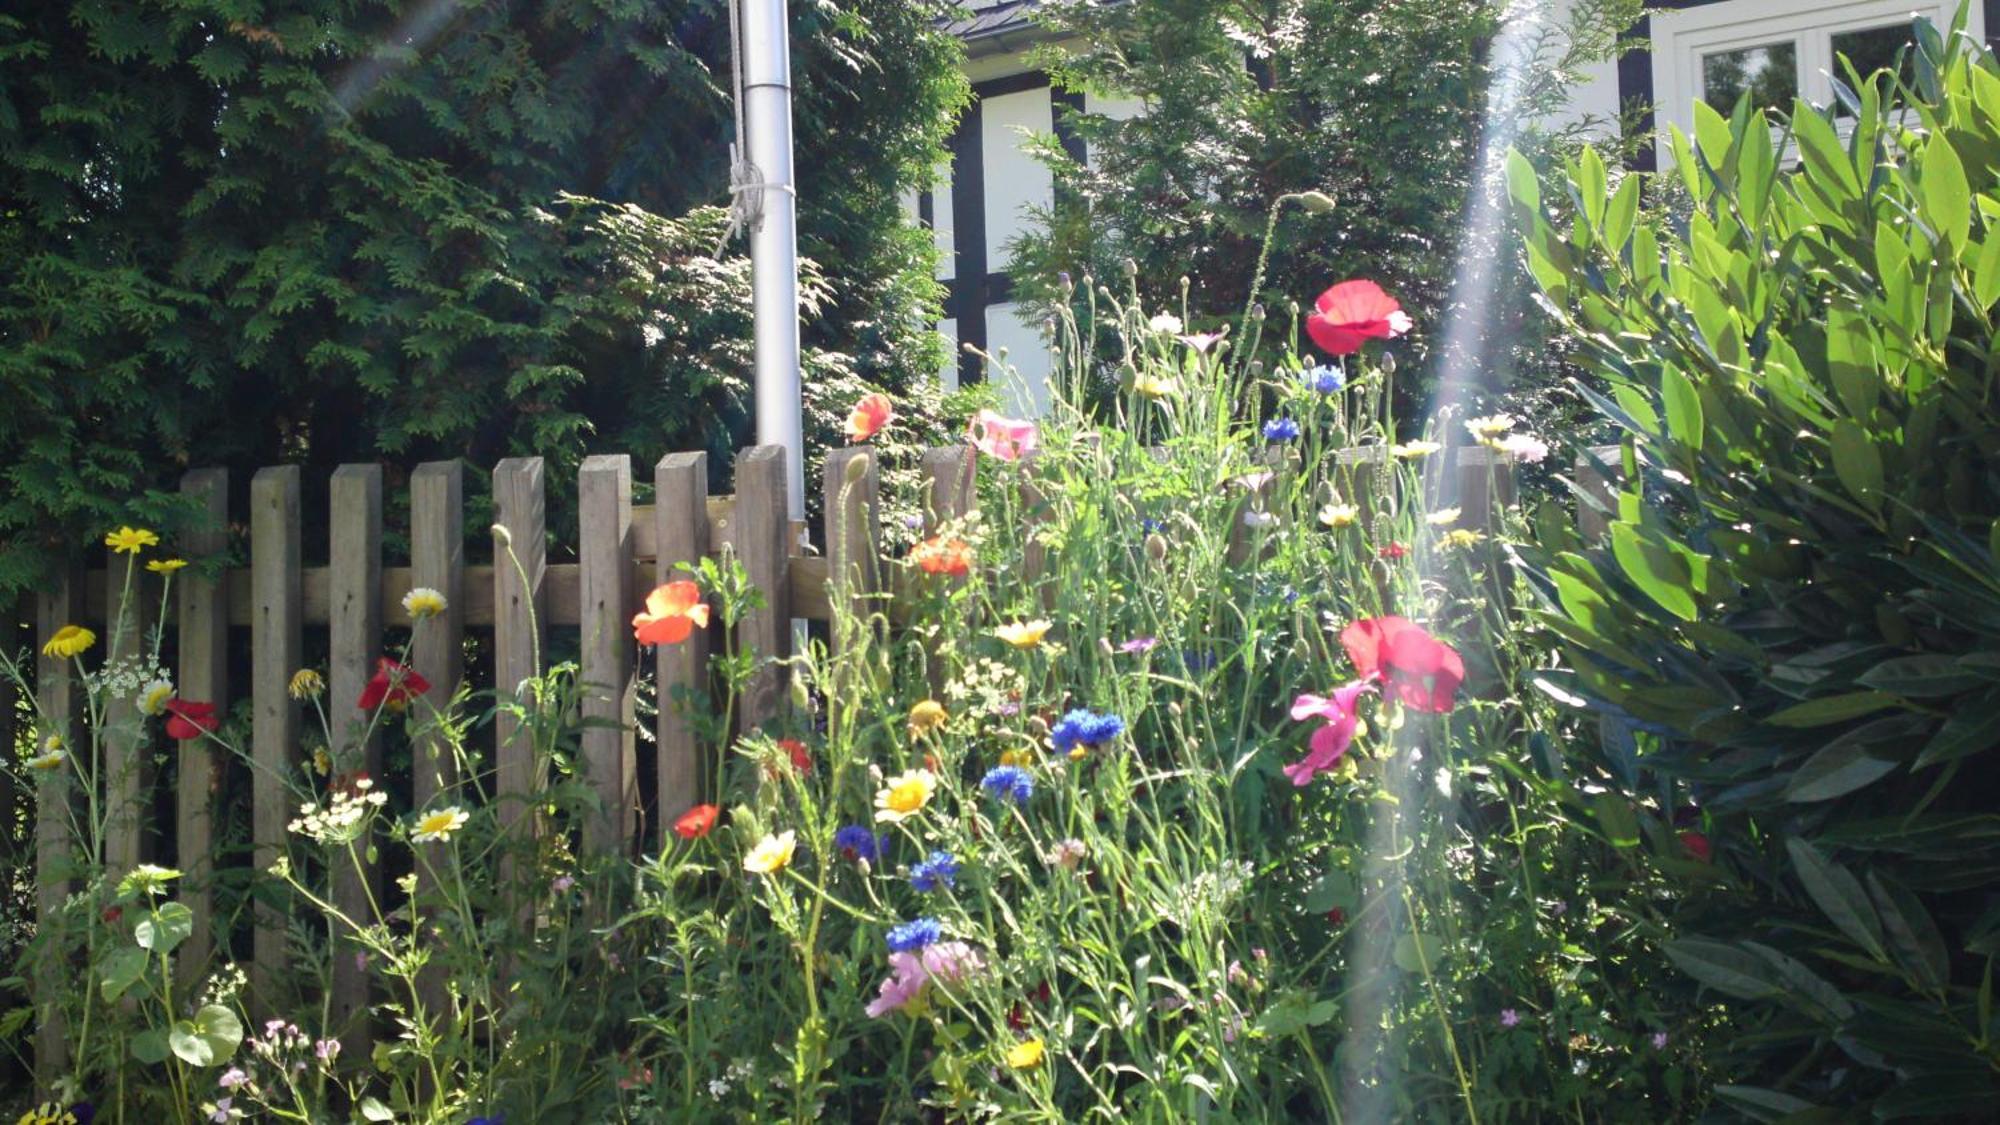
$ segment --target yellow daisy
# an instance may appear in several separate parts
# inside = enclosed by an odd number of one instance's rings
[[[788,830],[784,832],[766,836],[745,855],[743,865],[745,871],[757,874],[775,874],[788,865],[793,858],[796,848],[796,833]]]
[[[1016,1044],[1008,1049],[1005,1056],[1008,1067],[1019,1070],[1036,1068],[1042,1063],[1045,1053],[1045,1046],[1041,1038],[1031,1038]]]
[[[442,593],[432,588],[424,587],[415,587],[408,592],[401,601],[405,611],[412,620],[420,620],[442,614],[447,609],[447,600]]]
[[[1483,541],[1485,537],[1481,532],[1470,529],[1454,529],[1440,538],[1441,545],[1448,549],[1459,549],[1471,547]]]
[[[1350,526],[1358,520],[1360,510],[1357,505],[1341,503],[1329,503],[1322,507],[1318,515],[1319,520],[1328,527],[1339,528]]]
[[[107,534],[104,540],[106,546],[118,553],[138,554],[145,547],[156,546],[160,541],[156,533],[147,529],[122,526],[117,530]]]
[[[1178,385],[1174,379],[1141,374],[1134,378],[1133,390],[1145,398],[1157,400],[1177,393]]]
[[[1418,440],[1406,443],[1399,443],[1391,446],[1391,454],[1400,459],[1409,459],[1420,458],[1439,451],[1444,447],[1440,442],[1425,440]]]
[[[411,837],[414,842],[445,842],[469,821],[469,814],[459,806],[449,806],[423,815],[416,823]]]
[[[145,686],[139,700],[140,709],[146,716],[157,716],[164,713],[167,703],[173,699],[175,692],[172,684],[164,680],[155,680]]]
[[[936,778],[929,770],[919,769],[909,771],[889,781],[876,795],[876,821],[897,822],[921,812],[935,792]]]
[[[30,769],[48,771],[58,768],[63,762],[65,755],[61,741],[57,736],[51,736],[44,745],[44,749],[42,753],[27,760],[26,765]]]
[[[1038,646],[1052,626],[1050,621],[1037,619],[1032,621],[1011,623],[997,627],[994,632],[997,637],[1016,649],[1031,649]]]
[[[1494,415],[1469,419],[1465,424],[1468,431],[1483,443],[1498,439],[1512,429],[1516,423],[1516,419],[1510,415],[1502,413]]]
[[[938,701],[927,699],[912,706],[907,718],[908,730],[912,738],[918,738],[944,726],[949,720],[950,716],[945,707]]]
[[[171,574],[189,565],[186,560],[178,558],[150,560],[146,564],[146,569],[157,574]]]
[[[92,647],[97,639],[96,634],[88,628],[76,625],[64,625],[43,646],[42,652],[46,655],[68,659],[77,657]]]
[[[294,700],[307,700],[319,696],[325,689],[325,681],[321,674],[312,668],[298,670],[291,678],[288,685],[288,693]]]
[[[1458,507],[1453,507],[1426,514],[1425,519],[1427,524],[1434,527],[1448,526],[1456,522],[1462,514],[1462,509]]]

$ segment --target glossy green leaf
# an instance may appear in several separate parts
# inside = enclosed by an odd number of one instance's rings
[[[1980,686],[1984,681],[1982,677],[1960,665],[1955,657],[1939,654],[1925,654],[1887,660],[1860,676],[1857,682],[1864,686],[1893,693],[1906,698],[1931,698],[1949,696]]]
[[[1878,960],[1886,960],[1881,923],[1860,882],[1844,868],[1828,859],[1809,842],[1793,836],[1785,841],[1794,869],[1809,896],[1842,933]]]
[[[193,932],[194,915],[191,909],[179,902],[167,902],[157,908],[150,917],[140,920],[135,927],[134,935],[138,945],[157,954],[168,954]]]
[[[1702,984],[1741,999],[1760,999],[1778,995],[1782,990],[1772,967],[1756,955],[1736,946],[1706,939],[1687,938],[1666,942],[1663,948],[1669,959],[1684,972]]]
[[[101,992],[104,1000],[110,1002],[116,1000],[140,980],[150,962],[148,952],[135,946],[118,946],[104,957],[99,970]]]
[[[154,1065],[164,1062],[172,1052],[169,1043],[168,1030],[159,1028],[150,1028],[134,1035],[130,1041],[130,1051],[134,1059],[145,1064]]]
[[[2000,744],[2000,692],[1990,692],[1959,706],[1919,754],[1912,768],[1919,769],[1953,761],[1988,750]]]
[[[1424,972],[1426,966],[1434,972],[1447,952],[1442,939],[1433,935],[1405,933],[1398,937],[1393,947],[1392,958],[1397,966],[1407,972],[1414,973]]]
[[[1632,523],[1620,521],[1610,528],[1614,555],[1624,574],[1659,606],[1683,620],[1692,621],[1698,617],[1698,609],[1688,585],[1688,579],[1680,560],[1669,552],[1642,541],[1636,526]]]
[[[1964,166],[1945,133],[1932,133],[1918,164],[1921,174],[1920,197],[1924,216],[1938,235],[1954,247],[1965,245],[1971,222],[1971,191]]]
[[[1703,412],[1699,395],[1693,383],[1676,367],[1669,365],[1661,369],[1663,402],[1669,432],[1676,441],[1696,452],[1701,452],[1704,436]]]
[[[1768,723],[1781,727],[1810,728],[1844,722],[1898,704],[1897,697],[1881,691],[1863,691],[1819,698],[1782,709],[1767,718]]]
[[[1851,419],[1837,419],[1829,440],[1836,475],[1847,492],[1870,512],[1879,512],[1883,504],[1884,470],[1880,452],[1864,429]]]

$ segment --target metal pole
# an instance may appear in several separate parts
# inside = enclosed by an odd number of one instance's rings
[[[743,42],[743,95],[748,157],[761,181],[759,216],[752,225],[753,304],[755,321],[754,384],[757,442],[784,446],[787,452],[789,518],[796,522],[804,519],[804,467],[798,283],[787,0],[740,0]]]

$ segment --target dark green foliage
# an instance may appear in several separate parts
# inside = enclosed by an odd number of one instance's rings
[[[2000,952],[2000,828],[1992,780],[2000,759],[2000,442],[1993,321],[2000,280],[2000,68],[1983,47],[1920,22],[1910,90],[1881,75],[1842,88],[1859,124],[1843,144],[1829,114],[1797,102],[1781,139],[1746,101],[1730,120],[1698,105],[1695,138],[1672,138],[1689,212],[1664,220],[1640,215],[1641,179],[1608,184],[1604,163],[1586,153],[1566,177],[1580,216],[1565,230],[1546,222],[1534,174],[1519,162],[1512,183],[1533,270],[1552,308],[1581,339],[1594,372],[1581,388],[1625,433],[1623,484],[1605,540],[1589,543],[1551,527],[1533,560],[1549,626],[1567,639],[1574,670],[1567,687],[1614,718],[1601,760],[1578,763],[1624,794],[1644,835],[1689,885],[1666,949],[1675,966],[1733,1012],[1741,1033],[1716,1063],[1730,1084],[1717,1092],[1760,1120],[1844,1120],[1859,1106],[1882,1118],[1925,1115],[1984,1120],[1997,1099],[1992,959]],[[1715,850],[1711,867],[1674,835],[1699,830]]]
[[[746,265],[738,256],[715,262],[726,190],[730,131],[727,7],[718,0],[576,0],[488,5],[317,0],[43,3],[0,14],[0,500],[0,594],[33,581],[66,545],[88,540],[114,518],[172,522],[169,491],[183,467],[465,456],[481,467],[508,453],[544,453],[564,475],[587,448],[650,459],[671,448],[731,449],[748,439]],[[931,168],[963,84],[932,0],[822,0],[792,5],[802,251],[821,271],[806,324],[811,388],[847,392],[863,381],[899,389],[939,367],[928,240],[906,229],[897,194]]]
[[[1083,45],[1056,49],[1050,67],[1064,86],[1144,100],[1146,114],[1129,120],[1069,114],[1091,157],[1088,168],[1047,146],[1064,199],[1046,235],[1017,246],[1016,274],[1043,300],[1054,300],[1057,271],[1119,279],[1118,264],[1132,260],[1150,308],[1180,313],[1182,275],[1193,278],[1187,300],[1200,326],[1237,325],[1258,260],[1272,204],[1288,192],[1320,191],[1338,200],[1331,214],[1286,210],[1271,241],[1263,299],[1275,315],[1265,342],[1291,339],[1283,310],[1291,301],[1306,307],[1333,282],[1360,276],[1379,281],[1414,316],[1419,329],[1397,345],[1400,384],[1420,399],[1437,371],[1491,91],[1504,69],[1492,57],[1505,5],[1487,0],[1286,0],[1248,5],[1229,0],[1136,0],[1132,3],[1051,6],[1043,20]],[[1533,121],[1560,106],[1580,64],[1607,57],[1638,6],[1625,0],[1585,0],[1568,24],[1522,35],[1521,121]],[[1486,334],[1504,343],[1482,365],[1503,386],[1517,363],[1548,366],[1525,287],[1502,279],[1500,304],[1485,314]],[[1523,141],[1538,150],[1564,138],[1539,134]]]

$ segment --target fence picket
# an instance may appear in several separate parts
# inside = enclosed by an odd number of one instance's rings
[[[215,837],[212,821],[224,764],[217,746],[207,738],[179,742],[176,812],[176,864],[184,873],[179,895],[194,913],[192,929],[179,954],[182,986],[194,986],[205,969],[213,945],[212,916]],[[228,647],[227,595],[223,576],[206,577],[196,568],[178,575],[177,645],[178,649],[178,694],[185,699],[213,703],[219,716],[228,712]],[[204,521],[183,535],[183,548],[191,561],[211,560],[227,549],[228,471],[223,469],[200,469],[183,475],[181,490],[204,512]]]
[[[463,510],[463,465],[457,461],[421,463],[410,479],[411,586],[436,590],[446,599],[444,612],[413,626],[411,665],[432,687],[423,705],[426,715],[445,710],[456,693],[463,675],[463,627],[466,615]],[[436,729],[422,726],[412,745],[412,806],[424,810],[458,783],[458,767],[452,746]],[[445,977],[440,966],[427,965],[418,979],[418,990],[428,1014],[443,1012],[446,1000]],[[435,874],[429,865],[418,864],[417,898],[428,900],[438,891]]]
[[[854,447],[829,452],[824,464],[823,479],[827,571],[823,583],[827,594],[831,647],[835,660],[836,678],[827,693],[829,729],[846,722],[846,701],[854,696],[853,679],[858,670],[845,657],[868,637],[883,609],[875,597],[881,587],[879,515],[879,466],[872,448]]]
[[[1457,526],[1489,533],[1495,530],[1495,518],[1499,510],[1515,503],[1516,488],[1510,460],[1505,453],[1483,446],[1471,445],[1459,448],[1455,464],[1456,494],[1453,504],[1463,510]]]
[[[71,891],[70,870],[75,861],[71,816],[76,773],[69,760],[61,768],[42,772],[36,788],[36,913],[38,929],[50,925]],[[72,979],[69,968],[57,958],[44,955],[33,970],[36,1015],[35,1072],[46,1087],[67,1070],[69,1056],[66,1026],[58,1000]],[[89,744],[74,727],[78,688],[74,661],[40,653],[36,678],[39,708],[44,725],[36,734],[42,739],[59,738],[69,753],[88,753]],[[44,643],[65,625],[82,623],[84,600],[80,578],[64,575],[37,598],[38,640]]]
[[[739,455],[736,465],[736,509],[733,520],[733,543],[751,584],[764,593],[765,606],[744,616],[737,629],[740,650],[755,653],[760,664],[743,692],[740,711],[740,730],[749,731],[778,717],[785,695],[784,669],[776,663],[789,655],[791,627],[788,566],[792,534],[786,491],[785,451],[782,446],[760,445]]]
[[[927,532],[934,535],[943,522],[964,517],[971,510],[974,494],[974,450],[968,445],[927,449],[922,459],[923,471],[928,484]]]
[[[299,739],[299,708],[289,693],[290,678],[302,662],[301,486],[298,466],[261,468],[250,485],[252,633],[252,810],[253,863],[260,876],[282,855],[292,804],[286,781],[295,761]],[[251,979],[254,992],[268,999],[287,958],[285,912],[260,902],[255,909]]]
[[[632,671],[633,642],[629,632],[633,598],[632,475],[630,457],[621,455],[586,457],[578,474],[581,582],[581,648],[582,714],[588,724],[581,734],[581,749],[589,782],[601,805],[599,814],[586,820],[582,841],[590,852],[621,854],[629,850],[638,804],[633,728],[635,693]]]
[[[330,498],[330,637],[329,700],[326,710],[333,727],[334,751],[352,751],[353,758],[336,762],[337,771],[359,770],[378,780],[381,770],[381,740],[376,732],[352,745],[350,732],[366,730],[371,716],[355,705],[374,672],[383,641],[383,611],[381,603],[383,476],[380,465],[341,465],[333,474]],[[332,1022],[353,1057],[367,1056],[366,1025],[369,975],[347,949],[336,949],[332,962]],[[370,917],[370,905],[379,895],[379,865],[363,850],[357,854],[358,863],[335,864],[334,901],[348,917],[360,920]]]
[[[102,702],[103,727],[100,733],[103,772],[101,780],[106,806],[104,861],[113,876],[136,867],[147,858],[147,832],[152,784],[151,757],[146,748],[145,720],[135,693],[108,692]],[[157,616],[158,598],[154,583],[136,557],[112,553],[106,573],[107,626],[104,633],[106,667],[128,661],[142,667],[150,651],[149,638]],[[129,602],[123,615],[119,611],[121,601],[127,600],[129,580]]]
[[[682,644],[656,647],[657,733],[657,806],[663,844],[667,829],[679,814],[702,800],[700,748],[692,725],[673,697],[676,687],[697,694],[705,687],[710,630],[697,629]],[[685,577],[677,564],[694,562],[710,552],[710,531],[707,454],[697,452],[669,454],[655,466],[655,508],[656,578],[659,584]]]
[[[539,673],[546,572],[546,504],[543,459],[534,457],[503,459],[493,471],[493,491],[497,523],[506,529],[511,547],[496,542],[493,575],[495,619],[494,634],[497,696],[502,703],[516,701],[520,684]],[[498,818],[504,832],[512,832],[529,811],[536,786],[534,753],[530,735],[517,717],[503,713],[496,717]]]

